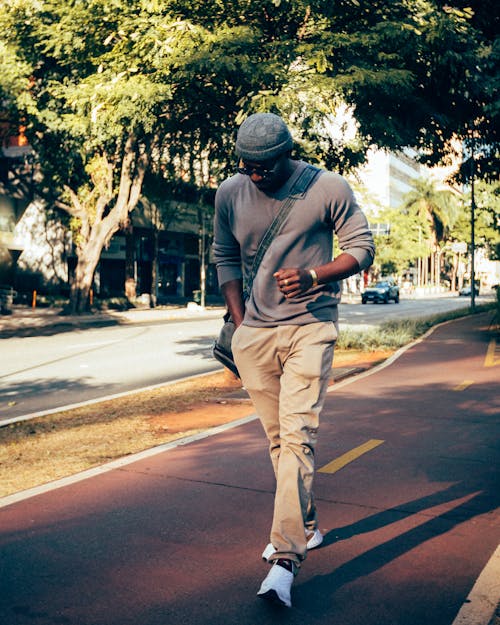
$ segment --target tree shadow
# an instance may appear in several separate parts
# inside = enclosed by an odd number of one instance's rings
[[[19,325],[5,328],[0,330],[0,339],[19,338],[28,338],[41,336],[45,337],[72,332],[76,330],[81,331],[99,328],[110,327],[124,325],[123,321],[112,317],[96,319],[86,319],[84,316],[81,320],[61,321],[45,325],[43,324],[25,326]]]
[[[107,395],[112,391],[116,391],[116,385],[96,384],[94,379],[90,377],[81,377],[77,379],[43,378],[30,379],[29,384],[25,381],[6,382],[2,380],[2,390],[0,404],[0,419],[7,419],[16,417],[23,402],[30,400],[34,397],[39,397],[37,410],[32,412],[42,412],[46,409],[52,409],[55,413],[59,410],[58,406],[54,406],[54,402],[51,397],[57,396],[59,406],[65,406],[64,393],[70,391],[84,397],[88,397],[89,391],[100,396]],[[48,398],[47,405],[43,406],[43,398],[46,394]],[[75,403],[73,399],[70,403]]]
[[[179,351],[179,355],[186,356],[194,356],[209,361],[216,362],[215,358],[213,357],[212,350],[214,342],[216,337],[197,336],[187,339],[183,339],[176,341],[176,345],[182,346],[184,348]]]

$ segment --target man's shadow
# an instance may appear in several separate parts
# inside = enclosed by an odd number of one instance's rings
[[[437,516],[433,516],[427,521],[387,541],[372,548],[325,575],[317,575],[303,584],[297,584],[294,593],[297,606],[314,616],[319,617],[332,610],[335,592],[345,585],[359,578],[369,575],[399,557],[429,540],[448,532],[455,527],[480,515],[496,510],[500,503],[500,495],[494,484],[486,488],[484,479],[477,485],[461,482],[434,494],[383,511],[358,521],[350,525],[330,530],[325,536],[321,549],[329,548],[340,541],[380,529],[439,505],[449,504],[460,499],[459,504]],[[469,498],[463,502],[464,497]]]

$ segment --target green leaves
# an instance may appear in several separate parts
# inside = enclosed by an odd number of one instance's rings
[[[188,160],[194,151],[211,150],[213,174],[223,170],[236,123],[255,110],[272,110],[283,113],[294,125],[304,150],[333,167],[348,168],[359,161],[357,154],[369,143],[393,149],[409,144],[428,148],[431,160],[439,160],[453,136],[467,137],[472,128],[489,143],[497,141],[496,133],[499,43],[489,22],[493,2],[473,0],[468,8],[426,0],[343,0],[333,4],[300,0],[206,0],[161,2],[152,0],[11,0],[0,18],[0,88],[29,120],[31,137],[57,133],[72,138],[70,145],[80,145],[76,159],[95,150],[118,151],[129,131],[143,137],[160,136],[169,162],[182,152]],[[319,128],[332,111],[326,103],[339,98],[351,106],[357,121],[357,138],[354,144],[344,142],[327,145]],[[335,157],[327,159],[329,149]]]

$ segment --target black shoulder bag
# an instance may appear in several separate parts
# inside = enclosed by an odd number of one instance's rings
[[[302,198],[321,170],[311,165],[307,165],[303,170],[291,188],[289,196],[285,199],[278,213],[264,235],[259,245],[248,277],[244,289],[245,299],[249,297],[256,274],[262,260],[273,239],[277,236],[297,199]],[[218,337],[214,343],[212,352],[214,357],[238,377],[240,376],[233,358],[231,345],[234,332],[236,328],[228,310],[224,316],[224,324]]]

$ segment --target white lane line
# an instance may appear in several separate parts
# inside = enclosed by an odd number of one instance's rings
[[[481,573],[463,605],[452,624],[453,625],[488,625],[500,601],[500,545],[499,545]]]
[[[71,350],[78,349],[78,350],[82,349],[86,349],[96,347],[102,347],[106,346],[111,345],[120,341],[124,339],[114,339],[112,340],[98,341],[82,343],[77,343],[69,344],[63,347],[64,349]]]

